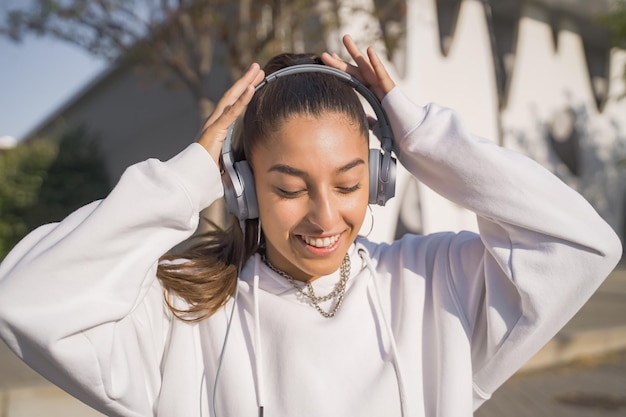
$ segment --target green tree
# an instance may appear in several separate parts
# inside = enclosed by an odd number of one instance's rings
[[[18,41],[28,34],[45,35],[77,45],[97,56],[147,66],[177,80],[185,86],[195,99],[200,120],[204,120],[212,111],[215,99],[209,89],[211,78],[216,69],[228,68],[232,79],[237,79],[254,60],[263,61],[277,53],[287,50],[297,52],[326,50],[327,35],[340,27],[340,7],[349,15],[366,10],[375,19],[374,35],[384,41],[389,59],[394,49],[398,47],[404,34],[405,0],[374,0],[372,10],[358,6],[344,6],[341,0],[65,0],[33,0],[8,11],[6,22],[0,24],[0,33]]]
[[[611,11],[607,13],[597,17],[597,21],[602,25],[608,28],[611,32],[614,46],[624,49],[626,49],[626,0],[616,0],[612,5]],[[626,80],[626,67],[625,65],[623,76]]]
[[[217,70],[228,69],[232,79],[238,78],[253,61],[264,61],[271,56],[286,50],[298,52],[325,50],[328,33],[339,27],[341,0],[60,0],[32,0],[8,12],[6,22],[0,25],[0,33],[17,41],[30,34],[48,36],[77,45],[97,56],[118,61],[118,65],[142,66],[156,72],[166,81],[175,80],[185,86],[195,101],[201,123],[211,113],[220,93],[211,82]],[[399,44],[403,32],[400,27],[404,18],[404,0],[376,0],[374,9],[370,12],[377,24],[373,32],[383,40],[387,48],[392,48]],[[223,209],[219,203],[205,214],[219,225],[223,224]],[[363,11],[358,7],[354,7],[354,12]]]
[[[82,127],[65,133],[59,142],[56,157],[48,167],[47,171],[38,193],[38,198],[25,213],[25,219],[27,226],[31,229],[42,224],[59,221],[78,208],[88,203],[105,197],[110,191],[110,185],[103,156],[94,137],[89,136]]]
[[[324,49],[325,26],[334,22],[332,6],[324,12],[316,1],[305,0],[69,0],[33,0],[16,9],[10,10],[2,32],[17,41],[29,34],[45,35],[75,44],[100,57],[125,60],[159,70],[166,75],[172,75],[188,89],[195,99],[200,119],[204,120],[214,108],[214,99],[209,90],[210,78],[217,67],[229,69],[233,79],[238,78],[253,59],[260,60],[285,49],[294,50],[306,48]]]
[[[34,205],[37,200],[39,190],[45,178],[48,169],[56,155],[56,147],[52,142],[39,140],[20,145],[10,150],[0,151],[0,260],[4,257],[8,252],[30,229],[26,222],[25,215],[29,208]]]
[[[82,128],[65,133],[58,141],[41,139],[23,143],[15,148],[0,153],[0,260],[4,257],[12,247],[30,231],[40,225],[61,220],[80,206],[103,197],[109,192],[110,188],[103,160],[97,146],[97,142],[87,136]]]

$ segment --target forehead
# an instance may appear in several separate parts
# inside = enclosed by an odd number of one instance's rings
[[[255,154],[276,154],[276,156],[296,155],[314,155],[359,154],[368,148],[368,137],[364,135],[359,124],[347,116],[339,113],[326,112],[320,115],[299,115],[293,116],[282,122],[277,130],[259,144],[259,150],[264,152],[252,152],[252,160]]]
[[[306,173],[310,176],[322,172],[335,172],[356,159],[360,159],[367,163],[368,151],[368,138],[364,135],[356,122],[341,114],[327,113],[320,116],[302,115],[292,117],[282,123],[280,127],[254,149],[251,155],[251,163],[256,175],[270,171],[274,165],[285,165]]]

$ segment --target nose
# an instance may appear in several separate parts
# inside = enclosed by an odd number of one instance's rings
[[[320,190],[311,194],[310,199],[308,219],[311,223],[319,227],[320,232],[331,231],[335,229],[340,217],[339,212],[339,207],[331,192],[324,190]]]

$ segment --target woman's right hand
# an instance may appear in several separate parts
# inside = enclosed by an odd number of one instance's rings
[[[264,78],[264,72],[257,63],[253,63],[248,70],[223,96],[217,104],[213,112],[204,123],[196,139],[196,141],[206,149],[218,166],[222,147],[222,144],[226,137],[229,128],[244,111],[255,92],[255,88]]]

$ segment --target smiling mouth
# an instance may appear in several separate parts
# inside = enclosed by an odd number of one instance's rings
[[[322,238],[318,237],[313,237],[301,235],[301,239],[308,245],[318,248],[326,248],[330,247],[337,242],[341,235],[340,233],[336,235]]]

